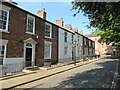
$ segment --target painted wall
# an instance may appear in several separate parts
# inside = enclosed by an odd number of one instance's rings
[[[58,53],[59,51],[58,56],[58,62],[60,63],[72,61],[72,50],[73,44],[71,43],[72,41],[72,33],[68,32],[67,33],[68,39],[67,37],[67,42],[64,41],[64,33],[66,31],[60,28],[59,29],[59,48]],[[66,56],[64,53],[65,49],[66,46],[68,51],[66,52],[68,52]]]
[[[59,29],[59,55],[58,53],[59,61],[58,59],[59,63],[68,62],[74,60],[73,58],[77,58],[75,59],[78,60],[82,58],[82,43],[83,39],[82,41],[82,36],[78,34],[71,31],[72,32],[67,31],[67,37],[68,35],[67,40],[67,42],[64,41],[64,33],[66,31],[60,28]],[[66,52],[68,52],[66,56],[65,54],[64,50],[65,52],[65,48],[66,46],[68,51]],[[73,44],[72,41],[72,35],[74,35],[73,38]],[[78,39],[79,37],[79,41]]]
[[[5,75],[5,73],[10,73],[19,72],[23,69],[25,64],[24,61],[23,57],[19,58],[5,58],[4,63],[3,65],[0,65],[0,76]]]
[[[78,60],[82,58],[82,36],[76,33],[75,32],[74,38],[75,36],[74,41],[76,41],[76,44],[74,43],[76,46],[76,59]]]

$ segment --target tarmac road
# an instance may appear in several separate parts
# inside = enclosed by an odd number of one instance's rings
[[[100,60],[83,66],[73,69],[72,70],[61,73],[54,76],[52,76],[48,78],[42,79],[44,80],[40,80],[28,87],[29,88],[33,89],[36,88],[111,88],[112,83],[116,67],[118,61],[114,59],[110,58],[103,58],[105,59],[100,59]]]

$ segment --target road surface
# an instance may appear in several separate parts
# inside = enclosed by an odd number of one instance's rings
[[[106,58],[102,59],[100,59],[100,60],[83,66],[76,68],[66,72],[61,73],[57,75],[52,76],[48,78],[46,78],[42,80],[40,80],[29,86],[29,88],[33,89],[34,88],[110,88],[112,84],[113,79],[116,67],[118,61],[114,59]]]

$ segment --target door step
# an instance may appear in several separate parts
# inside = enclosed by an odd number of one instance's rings
[[[37,66],[29,66],[31,67],[26,67],[21,71],[26,72],[30,72],[34,71],[39,70],[39,67]]]

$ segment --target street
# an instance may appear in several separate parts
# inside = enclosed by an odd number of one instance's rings
[[[111,87],[114,75],[116,66],[118,61],[114,59],[106,58],[105,59],[101,59],[98,61],[94,62],[90,64],[85,65],[62,73],[49,77],[42,80],[37,81],[33,84],[27,86],[30,86],[26,88],[32,88],[30,89],[37,88],[109,88]]]

